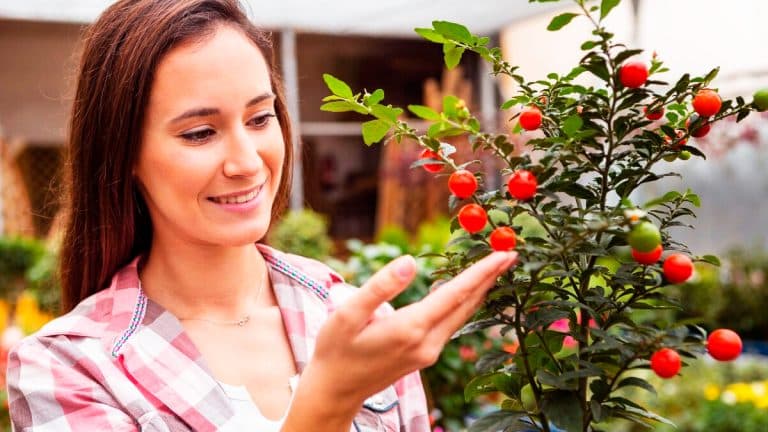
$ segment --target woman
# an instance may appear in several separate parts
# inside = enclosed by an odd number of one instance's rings
[[[235,0],[123,0],[112,5],[87,32],[70,126],[68,223],[61,252],[64,305],[68,312],[19,344],[10,355],[8,380],[11,417],[16,430],[33,431],[217,431],[359,431],[377,430],[428,431],[429,427],[418,369],[432,364],[451,335],[472,314],[498,276],[517,259],[513,253],[493,253],[416,304],[394,311],[385,303],[410,283],[416,267],[411,256],[394,260],[359,289],[346,286],[338,275],[319,262],[280,252],[259,243],[287,200],[291,174],[291,133],[280,82],[273,66],[270,40],[250,24]]]

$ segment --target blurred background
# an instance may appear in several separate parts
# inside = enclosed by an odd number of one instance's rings
[[[320,112],[321,98],[328,94],[321,75],[326,72],[345,80],[354,89],[383,89],[392,105],[423,104],[439,110],[445,93],[460,96],[488,131],[511,131],[510,114],[497,108],[517,91],[513,82],[491,77],[487,65],[467,54],[457,69],[445,70],[440,46],[417,37],[412,28],[427,27],[436,19],[461,22],[474,33],[489,36],[527,80],[542,78],[549,72],[567,73],[583,55],[578,46],[589,37],[590,25],[577,20],[558,33],[545,30],[552,17],[570,8],[571,2],[530,4],[526,1],[391,0],[386,2],[283,0],[279,2],[244,1],[255,23],[273,32],[278,62],[285,80],[289,106],[295,124],[297,157],[290,213],[274,225],[268,240],[279,248],[323,260],[342,272],[353,283],[360,283],[395,256],[443,250],[450,237],[446,179],[408,168],[421,149],[414,143],[365,146],[360,135],[360,119],[356,114]],[[715,125],[709,135],[694,142],[709,158],[669,163],[684,177],[654,184],[636,197],[639,202],[669,190],[691,188],[702,197],[695,230],[682,230],[674,234],[698,255],[717,254],[723,261],[723,267],[701,267],[679,294],[689,306],[682,317],[699,319],[706,328],[725,327],[738,331],[747,341],[748,354],[734,364],[712,366],[706,359],[698,361],[679,378],[659,384],[659,397],[646,396],[656,411],[673,419],[683,431],[713,430],[720,431],[768,430],[768,367],[765,340],[768,336],[768,227],[768,117],[756,113],[740,123],[725,121]],[[1,363],[9,346],[57,315],[58,295],[55,273],[62,157],[83,29],[111,2],[103,0],[0,0],[0,297]],[[643,48],[646,61],[655,53],[672,70],[662,77],[671,80],[686,72],[702,75],[717,65],[722,68],[715,82],[723,98],[746,97],[768,84],[768,61],[763,44],[768,38],[768,3],[758,0],[732,2],[708,0],[624,0],[609,18],[606,26],[628,45]],[[494,409],[499,400],[463,401],[463,387],[471,376],[478,354],[493,345],[514,351],[516,342],[498,337],[472,335],[450,344],[437,364],[424,372],[436,429],[459,430],[485,410]],[[430,273],[441,264],[436,258],[421,257],[418,281],[394,303],[403,304],[423,296],[431,283]],[[503,182],[494,159],[459,146],[459,157],[482,158],[489,188]],[[512,142],[523,143],[526,135],[515,135]],[[466,143],[466,137],[454,137],[452,144]]]

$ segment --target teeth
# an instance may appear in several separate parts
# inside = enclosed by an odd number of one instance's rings
[[[241,204],[249,201],[253,199],[259,194],[260,188],[259,188],[247,194],[231,197],[214,197],[211,199],[215,202],[223,204]]]

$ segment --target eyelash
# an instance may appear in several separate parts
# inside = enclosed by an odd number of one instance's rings
[[[201,143],[206,141],[215,134],[215,130],[209,128],[205,128],[181,134],[180,137],[185,140],[196,143]],[[257,129],[262,129],[267,126],[272,118],[277,116],[273,113],[262,114],[251,119],[248,123],[252,123],[255,119],[258,123],[254,125]]]

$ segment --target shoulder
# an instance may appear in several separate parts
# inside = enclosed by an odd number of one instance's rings
[[[329,266],[321,261],[303,256],[281,251],[270,246],[258,244],[259,249],[268,261],[274,265],[283,265],[299,272],[306,276],[322,282],[327,282],[331,284],[344,282],[343,277]]]
[[[69,312],[49,322],[29,338],[45,338],[60,335],[65,336],[100,339],[113,337],[114,333],[122,331],[134,316],[136,308],[141,305],[143,295],[138,285],[138,276],[136,266],[137,259],[121,269],[114,275],[109,286],[84,299]]]

